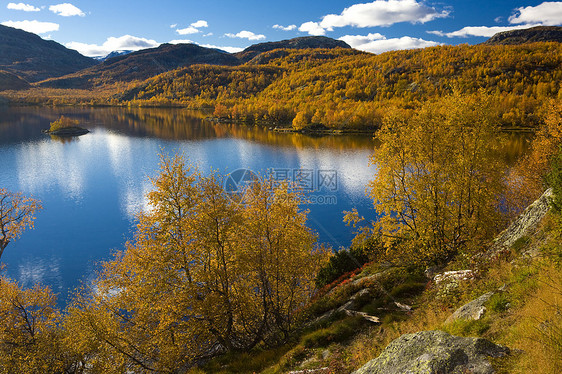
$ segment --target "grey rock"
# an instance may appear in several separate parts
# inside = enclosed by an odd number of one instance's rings
[[[339,307],[326,312],[309,323],[309,325],[314,325],[325,321],[331,318],[335,315],[339,313],[344,313],[350,316],[358,315],[373,323],[380,323],[378,317],[372,316],[362,312],[354,311],[359,307],[358,302],[361,298],[370,296],[370,290],[366,288],[357,292],[348,299],[348,301]]]
[[[495,239],[494,243],[486,254],[486,257],[490,257],[499,251],[504,249],[508,249],[519,239],[534,232],[537,228],[539,224],[550,209],[550,201],[553,195],[552,189],[549,189],[544,192],[542,196],[526,208],[524,212],[505,230]]]
[[[458,374],[462,373],[483,374],[490,374],[495,373],[487,357],[501,357],[509,354],[509,349],[480,338],[466,338],[454,336],[441,331],[426,331],[404,335],[389,344],[379,357],[369,362],[353,374]]]
[[[474,272],[471,270],[460,270],[456,271],[450,271],[438,274],[434,276],[434,281],[436,286],[438,290],[437,297],[441,298],[445,298],[455,293],[458,288],[460,283],[463,282],[468,281],[474,278]]]
[[[482,318],[486,311],[485,303],[490,299],[494,292],[489,292],[476,299],[462,306],[455,311],[444,323],[450,323],[456,320],[478,320]]]

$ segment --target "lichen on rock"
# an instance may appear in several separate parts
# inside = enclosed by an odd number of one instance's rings
[[[353,374],[435,374],[458,373],[489,374],[495,373],[488,359],[490,357],[501,357],[509,354],[509,349],[481,338],[469,338],[453,336],[442,331],[425,331],[416,333],[403,335],[389,344],[379,357],[369,362]]]

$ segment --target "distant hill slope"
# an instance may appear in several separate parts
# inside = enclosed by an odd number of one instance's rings
[[[484,43],[490,45],[508,45],[529,43],[536,42],[562,42],[562,27],[552,26],[540,26],[532,28],[519,30],[506,31],[496,34]]]
[[[271,51],[277,49],[303,49],[322,48],[326,49],[339,48],[344,48],[348,49],[351,48],[348,44],[343,41],[321,36],[311,36],[307,37],[302,37],[274,42],[270,42],[253,45],[245,49],[244,51],[234,54],[240,61],[244,63],[251,60],[262,53]]]
[[[56,79],[51,79],[40,83],[42,87],[65,88],[88,88],[104,84],[110,84],[118,81],[127,82],[138,80],[144,80],[151,77],[171,70],[196,64],[225,65],[236,65],[240,62],[235,56],[223,51],[203,47],[193,44],[164,44],[156,48],[146,49],[107,59],[98,65],[67,76]]]
[[[91,67],[97,63],[94,59],[89,58],[82,55],[76,51],[69,49],[56,42],[45,40],[35,34],[6,26],[0,25],[0,69],[13,73],[30,82],[35,82],[72,73],[85,68]]]
[[[13,73],[2,70],[0,70],[0,91],[7,90],[15,90],[26,89],[30,87],[30,84]]]
[[[248,61],[262,57],[262,61],[255,61],[256,64],[267,63],[273,56],[265,56],[268,52],[278,49],[314,49],[321,48],[326,49],[341,48],[350,49],[351,47],[345,42],[325,37],[303,37],[282,41],[256,44],[237,54],[232,54],[216,49],[202,47],[195,44],[164,44],[156,48],[142,50],[110,58],[95,66],[60,78],[46,80],[40,83],[41,87],[62,88],[90,88],[116,82],[129,82],[137,80],[144,80],[163,73],[179,68],[202,64],[210,65],[231,66],[239,65]]]
[[[263,53],[246,64],[235,67],[214,67],[196,66],[172,71],[155,77],[115,98],[136,105],[178,105],[195,107],[215,107],[215,116],[237,121],[306,126],[320,123],[332,129],[370,127],[378,127],[390,105],[411,109],[420,103],[450,94],[453,87],[461,87],[463,95],[471,95],[483,90],[492,93],[496,102],[498,122],[505,126],[538,126],[540,122],[539,108],[551,99],[559,97],[562,84],[559,78],[562,68],[562,43],[535,43],[520,45],[478,45],[442,46],[413,50],[394,51],[375,55],[344,48],[299,50],[281,49]],[[257,59],[265,60],[265,64],[252,63]]]

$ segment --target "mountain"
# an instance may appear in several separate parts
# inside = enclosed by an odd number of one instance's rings
[[[153,76],[178,68],[199,64],[222,65],[236,65],[240,62],[235,56],[223,51],[203,47],[193,44],[163,44],[156,48],[146,49],[111,58],[93,67],[56,79],[51,79],[40,83],[42,87],[65,88],[89,88],[99,85],[117,82],[128,82],[136,80],[144,80]]]
[[[221,50],[212,48],[207,48],[194,44],[164,44],[156,48],[147,49],[107,58],[100,64],[84,70],[55,79],[45,80],[39,84],[44,87],[63,88],[91,88],[96,86],[118,82],[128,82],[147,79],[162,73],[182,67],[201,64],[228,66],[235,66],[244,63],[275,49],[303,49],[322,48],[326,49],[341,48],[352,48],[345,42],[325,37],[301,37],[293,39],[259,44],[254,45],[239,53],[231,54]],[[270,56],[265,59],[273,58]]]
[[[69,49],[56,42],[45,40],[35,34],[6,26],[0,25],[0,69],[12,73],[29,82],[35,82],[72,73],[85,68],[91,67],[97,63],[95,60],[84,56],[74,50]]]
[[[244,63],[251,60],[262,53],[271,51],[277,49],[303,49],[322,48],[326,49],[341,48],[351,49],[351,47],[343,41],[321,36],[311,36],[307,37],[302,37],[274,42],[269,42],[253,45],[245,49],[244,51],[234,54],[240,61]]]
[[[522,44],[536,42],[562,42],[562,27],[552,26],[539,26],[533,28],[509,31],[498,33],[493,36],[484,43],[490,45],[505,45]]]

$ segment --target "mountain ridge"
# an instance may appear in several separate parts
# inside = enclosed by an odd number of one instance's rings
[[[275,49],[311,49],[321,48],[328,49],[339,48],[352,49],[347,43],[326,37],[301,37],[275,42],[261,43],[249,47],[241,52],[232,54],[219,49],[202,47],[196,44],[163,44],[155,48],[145,49],[108,58],[97,65],[65,76],[43,81],[39,85],[43,87],[56,88],[91,88],[101,84],[120,82],[129,82],[137,80],[144,80],[175,69],[199,64],[229,66],[237,66],[248,62]]]
[[[250,61],[260,54],[277,49],[310,49],[319,48],[328,49],[339,48],[352,49],[346,42],[323,36],[308,36],[306,37],[300,37],[278,41],[261,43],[255,44],[247,48],[240,52],[233,54],[244,63]]]

